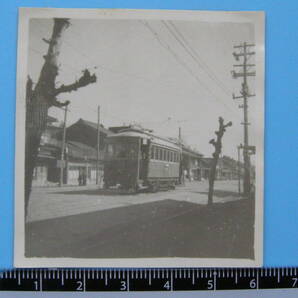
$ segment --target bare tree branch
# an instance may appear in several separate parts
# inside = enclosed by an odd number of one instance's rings
[[[95,74],[91,75],[88,69],[87,69],[83,71],[83,74],[79,80],[75,81],[75,83],[68,85],[64,85],[62,84],[58,89],[57,87],[55,91],[54,94],[56,96],[61,93],[71,92],[77,90],[77,89],[88,85],[96,82],[97,78]]]

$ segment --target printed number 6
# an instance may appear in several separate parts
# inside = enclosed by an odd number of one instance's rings
[[[254,279],[253,278],[250,282],[249,286],[251,286],[249,287],[253,289],[256,288],[256,280]]]

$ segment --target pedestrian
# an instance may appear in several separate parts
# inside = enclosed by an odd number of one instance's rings
[[[79,186],[83,185],[82,184],[82,174],[81,169],[79,169],[78,182]]]
[[[87,184],[87,176],[85,171],[83,171],[82,180],[82,184],[85,185]]]

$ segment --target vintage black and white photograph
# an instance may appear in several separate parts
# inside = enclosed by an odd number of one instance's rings
[[[17,69],[15,185],[15,265],[19,267],[215,267],[227,267],[262,266],[263,257],[264,101],[264,13],[258,12],[62,9],[38,8],[21,8],[19,12],[18,62]]]

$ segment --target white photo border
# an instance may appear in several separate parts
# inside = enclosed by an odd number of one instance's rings
[[[239,11],[235,12],[225,11],[167,10],[146,10],[114,9],[77,9],[43,8],[19,8],[18,40],[17,77],[16,86],[17,90],[16,100],[15,179],[15,223],[14,246],[14,266],[23,268],[34,267],[101,267],[118,268],[123,267],[140,268],[149,267],[158,268],[189,267],[260,267],[263,263],[263,215],[264,187],[264,114],[265,58],[265,14],[261,11]],[[258,104],[257,115],[253,115],[257,119],[258,135],[256,146],[256,192],[254,238],[254,251],[255,259],[203,258],[178,258],[174,257],[164,258],[116,258],[98,259],[25,257],[25,233],[24,188],[25,134],[25,113],[26,109],[25,100],[28,60],[29,22],[31,18],[59,18],[82,19],[161,19],[218,22],[252,22],[255,26],[256,78],[255,82],[256,98]]]

